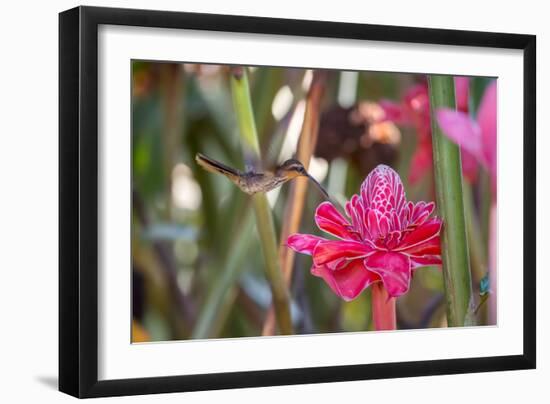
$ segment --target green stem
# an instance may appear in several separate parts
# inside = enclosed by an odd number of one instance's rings
[[[433,153],[434,172],[438,209],[444,224],[441,236],[442,264],[447,307],[447,320],[449,326],[463,326],[470,312],[472,292],[471,278],[469,266],[469,259],[464,212],[464,203],[462,187],[461,157],[459,147],[444,136],[434,117],[434,111],[438,108],[455,108],[454,82],[452,76],[445,76],[429,75],[428,79],[430,96],[432,129]]]
[[[473,194],[472,185],[465,182],[463,186],[465,214],[467,227],[467,232],[470,258],[471,262],[473,283],[477,285],[486,274],[487,270],[486,261],[487,263],[486,255],[478,218],[476,214]]]
[[[233,237],[228,250],[232,252],[225,257],[226,263],[224,270],[217,279],[197,319],[197,322],[192,334],[192,338],[197,339],[209,338],[215,336],[214,330],[216,325],[216,320],[219,316],[219,312],[223,309],[225,299],[229,296],[236,290],[235,284],[243,267],[243,263],[249,250],[249,247],[252,242],[252,215],[247,214],[235,229],[237,234],[241,234],[241,237]]]
[[[486,170],[480,170],[479,174],[480,176],[479,180],[480,206],[480,221],[481,231],[483,246],[488,250],[489,240],[489,220],[490,212],[492,201],[491,182],[489,174]]]
[[[230,81],[232,94],[233,103],[236,115],[242,143],[245,155],[245,158],[255,158],[257,164],[261,160],[259,141],[257,133],[254,115],[251,102],[248,80],[246,71],[244,67],[239,67],[233,69]]]
[[[256,223],[262,247],[262,251],[264,256],[266,277],[270,285],[279,330],[283,334],[292,334],[292,325],[290,313],[290,301],[288,289],[285,283],[278,258],[278,246],[272,214],[265,193],[256,193],[252,198],[256,219]],[[255,166],[259,166],[261,159],[259,143],[254,118],[246,70],[242,67],[234,68],[230,79],[233,101],[241,137],[245,162],[251,162]]]
[[[272,133],[276,122],[271,112],[272,103],[278,91],[283,84],[284,74],[284,69],[278,68],[269,68],[265,67],[257,70],[252,85],[252,101],[255,107],[254,109],[258,134],[262,151],[267,151],[270,143]]]

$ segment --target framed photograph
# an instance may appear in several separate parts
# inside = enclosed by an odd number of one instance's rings
[[[535,319],[535,36],[527,35],[156,11],[79,7],[59,14],[60,150],[60,258],[59,390],[78,397],[91,397],[418,376],[535,368]]]

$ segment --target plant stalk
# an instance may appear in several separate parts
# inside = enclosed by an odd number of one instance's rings
[[[436,190],[436,197],[439,213],[443,220],[443,227],[441,235],[442,266],[447,307],[447,321],[449,326],[463,326],[473,305],[472,298],[472,289],[464,209],[463,187],[460,148],[445,136],[436,122],[434,113],[437,108],[455,108],[454,80],[452,76],[428,75],[431,111],[434,175]]]
[[[489,325],[497,325],[497,279],[496,275],[497,255],[497,209],[496,204],[494,201],[491,205],[489,219],[489,278],[490,286],[489,307]]]
[[[481,280],[486,274],[487,270],[486,257],[487,256],[481,234],[479,221],[475,211],[475,203],[473,194],[472,185],[465,182],[463,185],[465,213],[468,240],[472,271],[472,281],[474,285],[478,285]]]
[[[278,259],[277,242],[272,214],[265,193],[257,193],[252,196],[253,205],[256,218],[256,224],[260,239],[264,256],[266,277],[270,285],[276,317],[281,334],[293,334],[290,312],[290,299],[289,294]],[[261,164],[261,158],[258,138],[250,96],[250,91],[245,67],[234,67],[230,79],[232,96],[242,142],[245,163],[258,168]]]
[[[280,237],[279,258],[287,287],[289,286],[292,278],[292,274],[295,255],[294,251],[286,246],[286,240],[290,235],[299,231],[300,225],[305,204],[305,200],[309,181],[305,178],[298,178],[291,183],[288,199],[286,203],[284,218]],[[306,104],[303,123],[297,147],[297,153],[296,157],[303,165],[307,170],[316,145],[319,126],[320,114],[320,106],[325,87],[326,72],[316,71],[310,88],[307,95]],[[262,335],[273,335],[275,331],[274,311],[272,306],[268,311],[264,324]]]
[[[208,296],[198,317],[191,338],[198,339],[210,338],[215,336],[214,332],[216,320],[223,308],[225,299],[236,290],[236,283],[241,272],[246,255],[249,251],[252,238],[253,223],[252,216],[247,209],[237,226],[230,228],[238,234],[242,235],[239,237],[233,237],[229,244],[228,249],[231,253],[224,256],[225,265],[225,269],[217,279],[211,291]]]
[[[382,282],[377,282],[371,285],[372,315],[375,330],[396,330],[396,299],[389,296]]]

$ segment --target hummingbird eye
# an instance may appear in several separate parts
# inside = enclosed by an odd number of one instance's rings
[[[306,171],[302,164],[299,161],[291,159],[284,163],[284,169],[288,171],[292,171],[303,175],[306,175]]]

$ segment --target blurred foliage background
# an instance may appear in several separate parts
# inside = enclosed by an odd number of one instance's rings
[[[195,163],[195,153],[200,152],[239,169],[244,167],[236,119],[230,92],[227,66],[132,61],[132,185],[133,190],[132,251],[132,342],[159,341],[195,338],[222,338],[260,335],[271,300],[270,289],[265,277],[261,249],[249,197],[222,176],[206,172]],[[355,193],[370,170],[380,163],[388,164],[399,172],[410,200],[435,200],[431,171],[410,183],[413,158],[420,138],[416,125],[403,125],[379,118],[384,113],[379,103],[385,99],[400,103],[409,88],[426,83],[423,75],[387,73],[327,71],[324,84],[318,140],[309,171],[342,204]],[[314,74],[311,70],[288,68],[246,67],[249,76],[254,113],[265,167],[269,168],[294,155],[304,115],[305,98]],[[295,333],[317,333],[372,330],[369,288],[352,302],[344,302],[331,292],[323,280],[310,274],[311,257],[296,255],[291,284],[291,312]],[[446,324],[441,270],[429,267],[416,271],[409,293],[397,300],[398,329],[440,327]],[[486,271],[487,224],[483,211],[488,182],[481,171],[473,187],[474,203],[470,214],[474,216],[479,253],[472,255],[476,293]],[[314,187],[309,187],[299,232],[321,234],[313,220],[314,210],[323,199]],[[284,185],[268,194],[278,235],[282,224],[289,186]],[[486,81],[472,80],[471,98],[475,103]],[[480,325],[487,323],[483,305],[478,313]]]

